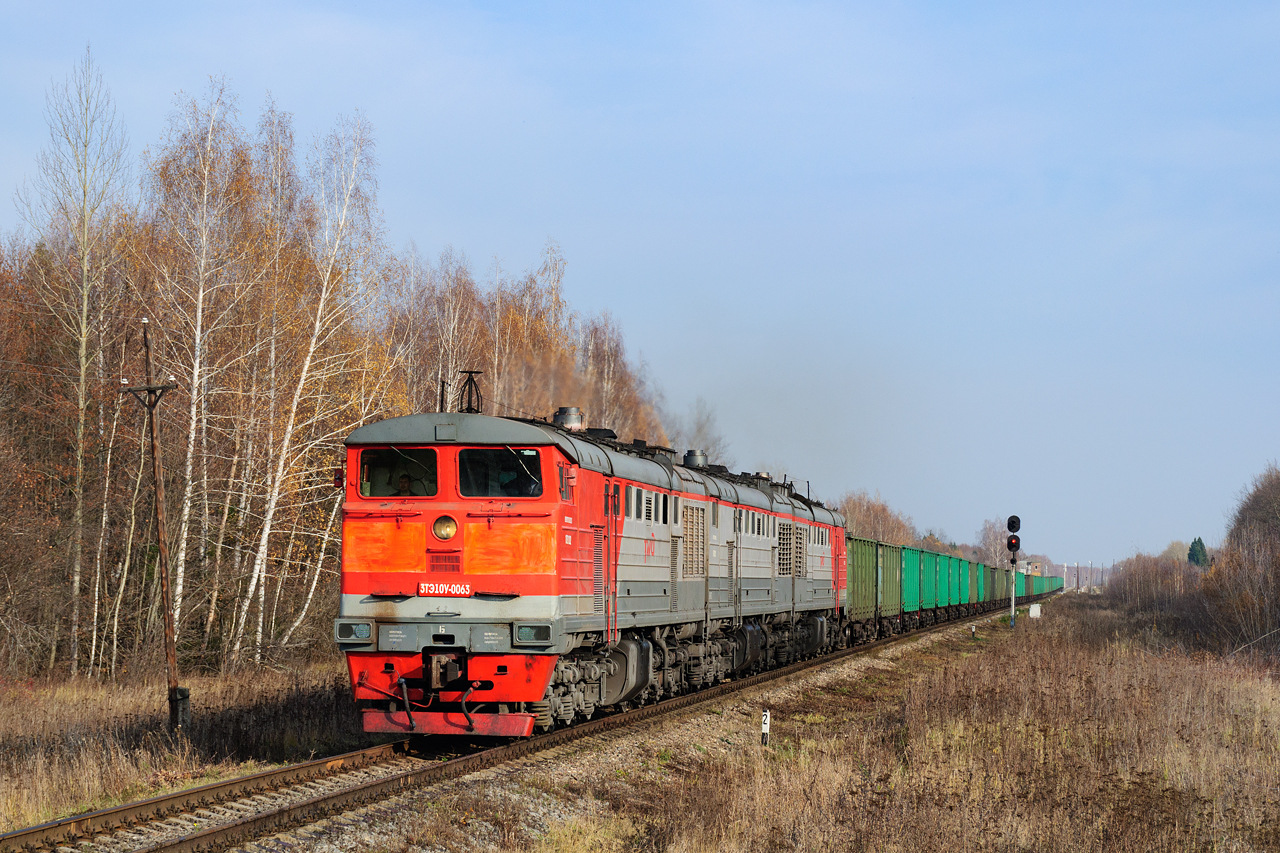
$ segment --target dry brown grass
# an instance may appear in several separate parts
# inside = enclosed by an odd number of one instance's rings
[[[0,832],[257,769],[273,762],[296,760],[349,748],[367,742],[353,711],[346,674],[329,665],[295,673],[257,672],[249,677],[183,679],[191,687],[193,722],[184,737],[174,738],[167,733],[167,706],[164,683],[102,684],[86,681],[52,683],[0,681]]]
[[[1016,635],[992,628],[986,653],[972,654],[974,643],[958,638],[903,659],[899,667],[856,682],[833,685],[774,710],[774,745],[715,756],[697,749],[650,756],[659,783],[638,785],[629,777],[593,781],[580,792],[609,803],[612,813],[639,827],[632,839],[634,849],[669,851],[844,850],[910,851],[945,850],[1127,851],[1280,849],[1280,685],[1265,671],[1211,657],[1147,648],[1142,629],[1092,600],[1053,601],[1044,620],[1022,622]]]
[[[1147,620],[1133,620],[1097,599],[1072,596],[1052,601],[1043,620],[1021,620],[1016,635],[995,622],[981,628],[976,641],[960,630],[900,652],[884,652],[856,678],[775,693],[773,746],[762,749],[747,736],[758,721],[752,702],[736,703],[721,711],[712,730],[675,722],[636,741],[636,746],[539,759],[536,766],[480,779],[462,779],[440,792],[417,795],[413,802],[317,849],[382,851],[477,850],[756,851],[760,850],[1213,851],[1280,850],[1280,684],[1262,665],[1172,649]],[[153,783],[157,774],[202,771],[204,755],[157,748],[126,753],[119,776]],[[43,779],[71,778],[67,764],[40,770]],[[280,727],[275,718],[264,714],[267,730]],[[18,728],[4,721],[0,737]],[[226,702],[250,702],[250,692]],[[700,740],[693,731],[719,731]]]

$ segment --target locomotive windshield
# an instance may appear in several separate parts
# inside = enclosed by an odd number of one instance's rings
[[[542,495],[543,491],[538,451],[534,449],[502,447],[498,448],[476,448],[464,449],[459,452],[459,486],[461,495],[469,497],[537,497]]]
[[[435,449],[402,449],[388,448],[364,450],[360,456],[360,494],[365,497],[431,497],[437,494],[437,458]]]

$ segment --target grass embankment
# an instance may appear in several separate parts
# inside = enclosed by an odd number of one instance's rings
[[[293,761],[357,747],[368,742],[353,711],[346,674],[338,662],[297,673],[259,672],[222,678],[183,678],[191,688],[193,723],[183,738],[168,736],[166,690],[162,682],[113,685],[82,681],[56,683],[0,681],[0,832],[257,770],[276,762]]]
[[[711,758],[694,751],[664,764],[665,785],[657,787],[593,783],[583,792],[610,803],[615,818],[640,829],[631,840],[640,849],[754,851],[763,849],[1128,851],[1280,849],[1280,687],[1268,672],[1247,664],[1153,648],[1149,631],[1092,600],[1073,597],[1050,602],[1045,619],[1020,621],[1016,633],[992,626],[982,654],[966,636],[900,659],[899,666],[854,682],[828,685],[773,711],[773,746]]]
[[[1280,849],[1280,684],[1260,665],[1165,649],[1148,622],[1128,619],[1094,599],[1064,595],[1048,604],[1043,620],[1020,619],[1016,633],[996,622],[980,626],[977,640],[959,631],[869,668],[856,678],[801,690],[774,705],[772,746],[758,746],[758,709],[745,702],[723,713],[728,728],[656,730],[631,751],[525,774],[514,793],[508,785],[477,784],[454,791],[423,807],[407,834],[372,845],[376,850],[487,849],[688,851],[830,850],[1151,851]]]

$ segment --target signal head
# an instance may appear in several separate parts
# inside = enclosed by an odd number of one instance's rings
[[[1010,533],[1017,533],[1020,529],[1020,521],[1019,517],[1015,515],[1011,515],[1007,521],[1007,528]]]
[[[1015,553],[1020,550],[1020,537],[1015,534],[1010,534],[1007,538],[1006,544],[1009,551]]]

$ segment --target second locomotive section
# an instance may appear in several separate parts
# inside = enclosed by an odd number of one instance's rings
[[[783,663],[848,641],[839,616],[845,578],[843,518],[766,476],[733,475],[691,453],[678,465],[671,451],[638,442],[624,446],[608,430],[580,431],[562,411],[555,424],[455,413],[412,415],[363,426],[347,438],[342,599],[334,636],[346,653],[355,694],[367,731],[520,736],[592,715],[597,708],[649,702],[722,680],[731,674]]]

